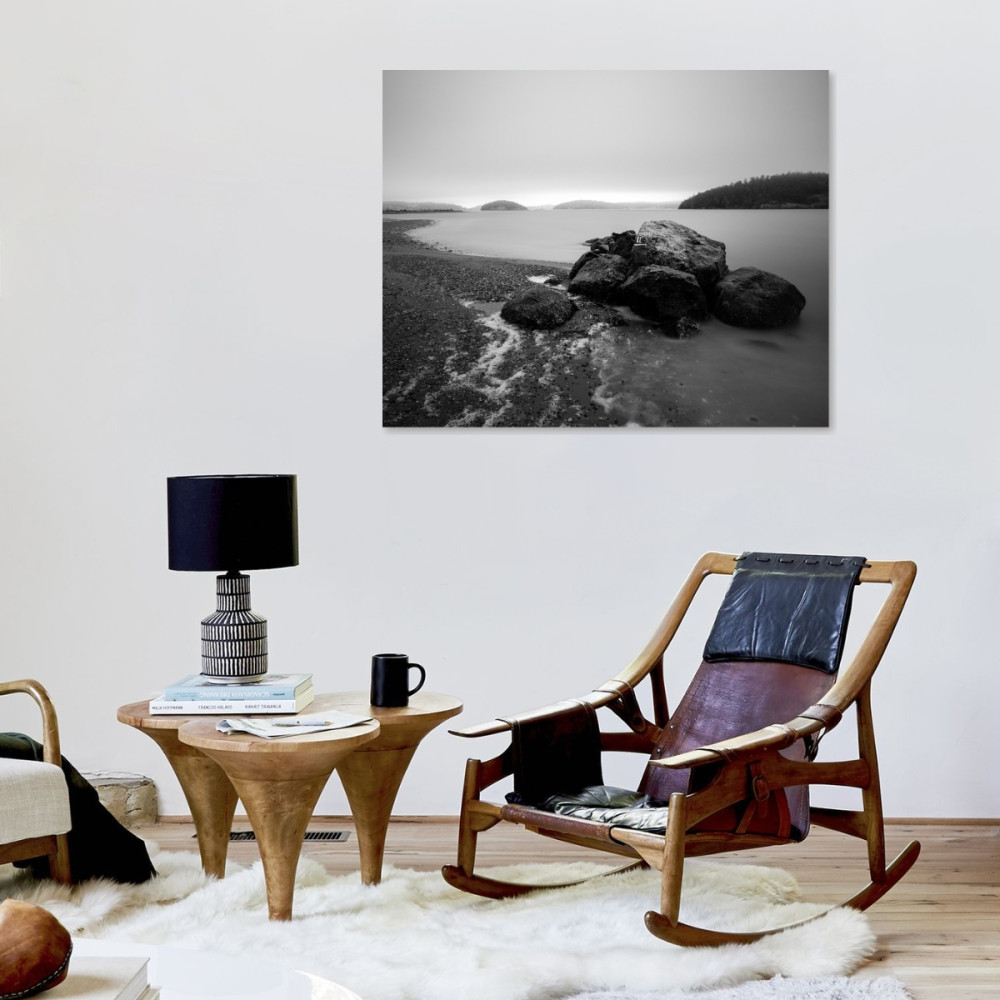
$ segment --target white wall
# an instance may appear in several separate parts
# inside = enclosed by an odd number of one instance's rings
[[[253,575],[255,606],[270,618],[273,669],[311,669],[324,689],[364,688],[372,652],[403,648],[428,666],[430,687],[462,696],[468,724],[589,689],[615,672],[643,645],[690,565],[704,549],[846,552],[917,560],[921,573],[875,690],[889,815],[1000,816],[1000,793],[987,741],[1000,691],[994,628],[1000,508],[996,452],[998,347],[994,320],[997,14],[977,0],[948,3],[632,2],[383,3],[89,0],[4,0],[0,5],[0,307],[3,486],[0,502],[0,675],[42,678],[60,706],[65,752],[81,768],[126,767],[155,777],[164,814],[186,812],[177,784],[152,741],[115,721],[115,709],[198,667],[198,620],[212,608],[212,576],[166,570],[165,476],[185,473],[292,472],[299,474],[302,566]],[[824,68],[832,71],[835,203],[833,214],[833,424],[830,430],[386,431],[380,428],[380,73],[383,68]],[[468,745],[440,730],[418,752],[397,803],[401,814],[454,814]],[[335,778],[319,804],[322,813],[347,811]],[[680,662],[689,669],[704,634],[684,636]],[[628,141],[595,122],[594,142]]]

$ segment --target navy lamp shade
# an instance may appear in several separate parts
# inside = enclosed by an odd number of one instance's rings
[[[223,683],[250,683],[263,680],[268,668],[266,619],[250,610],[249,576],[240,571],[294,566],[298,564],[297,500],[295,475],[174,476],[167,479],[169,569],[185,571],[223,571],[217,578],[217,611],[201,622],[202,672],[206,679]]]

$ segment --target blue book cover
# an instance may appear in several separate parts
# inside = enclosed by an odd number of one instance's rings
[[[228,701],[294,699],[312,684],[312,673],[295,673],[291,674],[268,674],[261,682],[244,684],[221,684],[210,681],[200,674],[188,675],[165,689],[161,697],[166,700],[189,701],[203,700],[210,701]]]

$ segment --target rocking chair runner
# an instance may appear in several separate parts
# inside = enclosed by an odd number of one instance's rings
[[[511,731],[512,744],[496,758],[467,762],[460,822],[457,865],[443,867],[443,877],[456,888],[497,899],[543,887],[504,882],[474,874],[477,835],[506,820],[553,838],[636,859],[615,871],[645,863],[661,872],[661,910],[646,912],[645,925],[655,936],[683,946],[749,942],[775,931],[728,933],[689,926],[678,921],[684,858],[801,841],[812,823],[867,841],[870,882],[844,904],[863,911],[893,887],[912,866],[920,850],[914,840],[887,866],[880,789],[870,702],[870,680],[889,642],[917,570],[912,562],[868,562],[861,558],[747,553],[740,557],[711,552],[698,561],[646,648],[622,672],[581,699],[454,732],[468,738]],[[725,573],[734,576],[708,641],[702,663],[673,715],[669,714],[663,679],[663,656],[705,577]],[[889,593],[851,663],[837,675],[855,585],[889,583]],[[651,756],[637,792],[602,785],[601,751],[642,752]],[[816,762],[817,743],[853,705],[857,717],[858,758],[846,761]],[[807,788],[814,783],[861,788],[861,811],[810,807]],[[514,790],[503,805],[480,799],[483,790],[513,774]],[[607,706],[629,726],[629,732],[600,732],[595,709]],[[653,721],[643,717],[634,689],[647,678],[652,688]]]

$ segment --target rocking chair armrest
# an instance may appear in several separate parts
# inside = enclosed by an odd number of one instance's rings
[[[497,719],[458,730],[452,729],[447,731],[452,735],[468,738],[475,738],[511,731],[514,720],[536,720],[544,718],[548,715],[554,715],[564,709],[565,703],[548,705],[540,709],[518,714],[507,719]],[[599,688],[582,697],[574,700],[579,702],[588,703],[596,708],[609,704],[619,696],[617,690],[607,691]]]
[[[804,737],[831,726],[818,719],[800,716],[788,723],[771,725],[751,733],[738,736],[673,756],[650,761],[651,765],[673,769],[682,769],[717,763],[721,761],[732,762],[757,756],[763,751],[785,749]]]
[[[55,709],[48,693],[41,683],[32,679],[23,679],[0,683],[0,696],[15,693],[26,693],[36,702],[41,714],[43,730],[42,740],[44,761],[61,767],[62,761],[57,717]]]
[[[460,729],[448,729],[449,734],[465,738],[474,738],[506,732],[512,728],[510,723],[503,720],[498,719],[491,722],[483,723]]]

